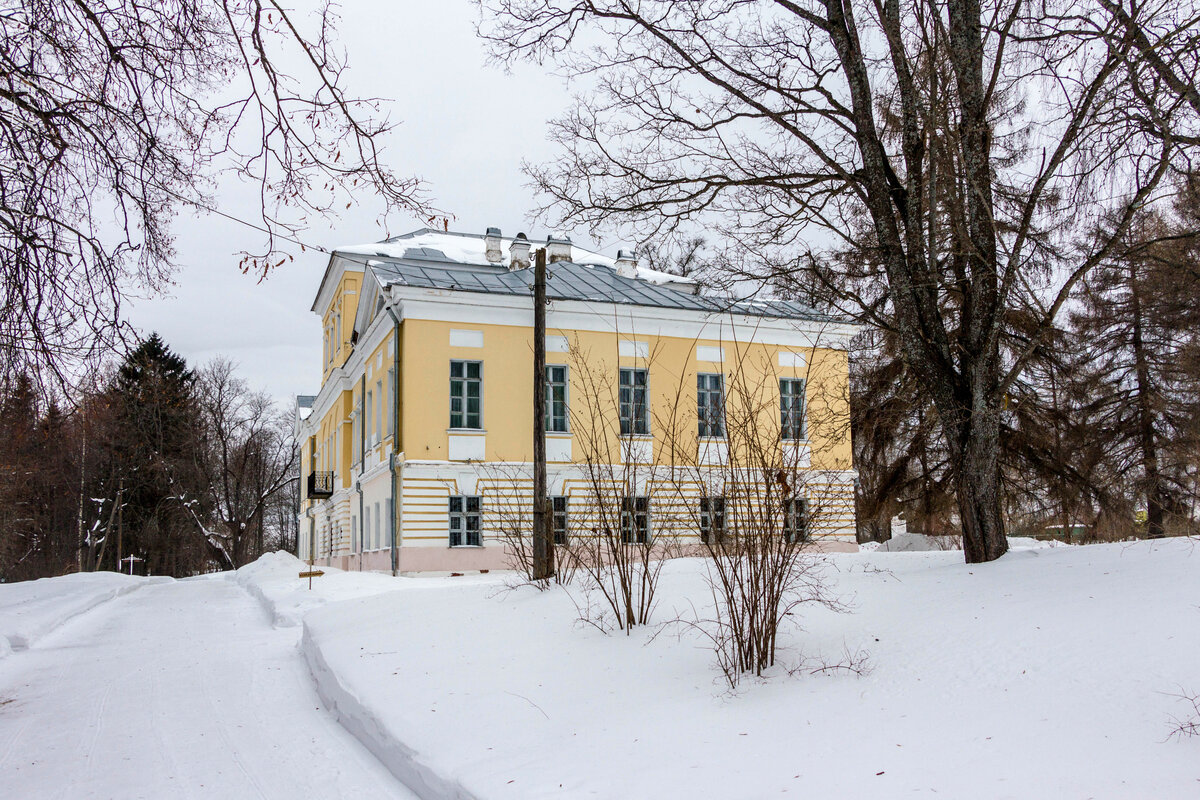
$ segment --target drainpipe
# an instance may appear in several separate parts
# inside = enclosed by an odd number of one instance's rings
[[[365,471],[365,431],[366,421],[364,416],[365,410],[365,377],[366,373],[364,367],[360,388],[360,399],[358,411],[358,415],[360,422],[360,461],[359,480],[354,483],[359,499],[359,517],[358,521],[359,539],[359,570],[361,573],[362,561],[362,544],[365,540],[364,517],[364,499],[361,484],[361,479]]]
[[[399,544],[398,519],[402,519],[402,510],[399,505],[403,500],[403,489],[402,484],[398,486],[398,481],[402,481],[403,463],[398,463],[397,456],[400,452],[400,321],[389,302],[385,307],[394,324],[393,337],[393,384],[392,388],[393,408],[393,440],[392,451],[389,455],[389,465],[391,481],[391,498],[389,522],[390,528],[390,549],[391,571],[394,578],[398,573],[398,548]]]

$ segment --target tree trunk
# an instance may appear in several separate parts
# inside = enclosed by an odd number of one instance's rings
[[[1151,407],[1151,379],[1144,340],[1141,301],[1135,267],[1131,265],[1129,273],[1129,286],[1132,322],[1132,343],[1137,385],[1138,439],[1141,452],[1147,504],[1147,534],[1149,538],[1161,538],[1165,536],[1164,521],[1164,505],[1162,497],[1153,411]]]
[[[982,563],[994,560],[1004,555],[1008,548],[1001,507],[1000,444],[998,417],[995,411],[979,409],[954,430],[951,445],[952,455],[957,463],[955,482],[963,539],[964,554],[966,563]]]

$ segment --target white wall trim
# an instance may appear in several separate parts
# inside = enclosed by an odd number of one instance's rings
[[[852,323],[783,319],[681,309],[670,309],[599,302],[554,300],[547,315],[547,324],[552,330],[618,333],[623,337],[668,337],[714,340],[728,344],[755,342],[799,349],[818,347],[847,351],[851,339],[862,327]],[[387,289],[400,318],[462,323],[506,325],[532,328],[533,312],[528,300],[516,296],[428,289],[391,284]]]
[[[449,330],[449,343],[450,347],[481,348],[484,346],[484,336],[482,330],[454,329]]]

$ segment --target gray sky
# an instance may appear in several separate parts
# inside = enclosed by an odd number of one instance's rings
[[[520,170],[521,160],[544,161],[553,151],[545,139],[544,122],[564,110],[570,95],[560,79],[525,65],[510,75],[485,64],[484,49],[473,33],[477,10],[468,0],[373,2],[356,0],[343,4],[339,39],[349,54],[348,87],[353,95],[392,98],[391,117],[403,123],[387,143],[386,157],[399,175],[416,174],[426,179],[437,206],[457,216],[452,229],[483,232],[487,226],[499,226],[507,236],[521,230],[537,234],[528,217],[533,203]],[[180,269],[166,297],[137,300],[128,310],[128,317],[142,332],[158,331],[170,345],[195,365],[222,353],[236,361],[244,378],[282,398],[319,389],[320,325],[310,308],[327,257],[311,251],[275,271],[262,284],[238,271],[239,252],[262,244],[262,235],[220,217],[183,213],[175,223]],[[384,233],[376,226],[373,205],[364,202],[327,226],[316,226],[303,235],[304,240],[325,247],[379,240]],[[252,220],[255,198],[251,188],[228,182],[218,195],[221,209]],[[392,235],[424,226],[418,219],[392,219]]]

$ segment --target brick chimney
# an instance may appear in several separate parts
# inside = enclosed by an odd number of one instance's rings
[[[618,251],[615,263],[615,269],[618,275],[628,278],[636,278],[636,274],[638,260],[634,251],[622,249]]]
[[[510,245],[510,256],[511,258],[509,267],[510,271],[518,270],[530,267],[530,254],[531,246],[525,234],[522,232],[517,234],[515,238]]]
[[[487,261],[492,264],[501,264],[503,260],[503,253],[501,247],[501,230],[497,227],[487,227],[485,237],[485,256]]]
[[[547,240],[547,263],[554,263],[558,261],[571,261],[571,241],[569,237],[564,235],[551,235]]]

